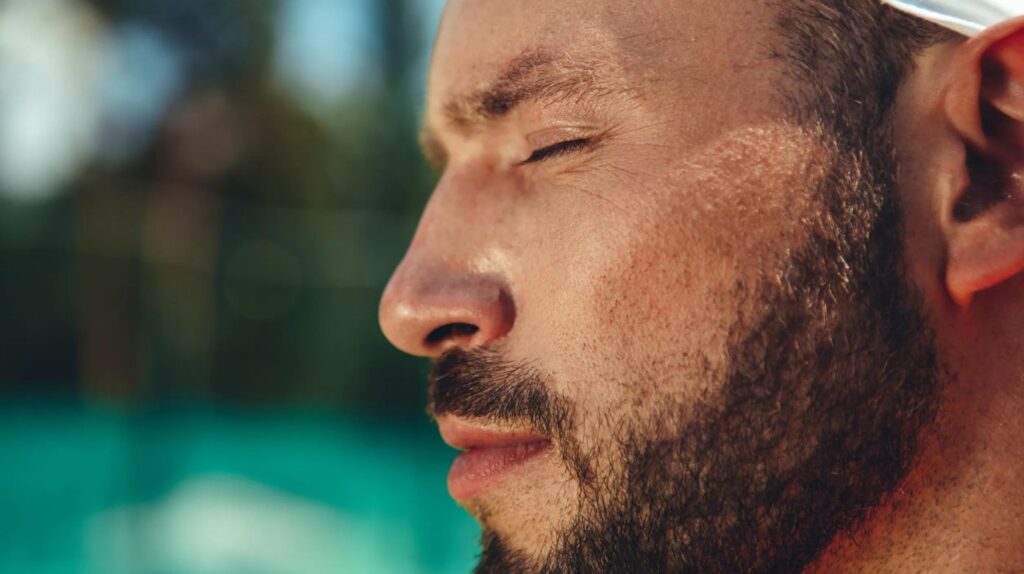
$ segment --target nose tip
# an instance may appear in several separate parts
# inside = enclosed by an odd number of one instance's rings
[[[379,320],[385,336],[396,347],[409,354],[426,357],[437,357],[453,347],[468,349],[484,346],[502,338],[511,330],[515,320],[515,309],[513,301],[504,283],[494,276],[443,277],[407,274],[400,268],[386,288],[380,305]]]

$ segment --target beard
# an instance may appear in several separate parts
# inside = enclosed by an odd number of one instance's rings
[[[741,289],[758,311],[751,318],[735,320],[729,332],[726,368],[706,374],[713,390],[700,399],[700,408],[666,399],[658,412],[636,412],[601,428],[602,443],[584,450],[574,434],[586,414],[555,392],[546,375],[526,363],[512,362],[497,349],[449,352],[436,362],[430,377],[429,410],[436,416],[447,414],[528,425],[548,435],[581,490],[574,515],[551,549],[539,557],[508,547],[500,535],[485,529],[478,573],[691,572],[697,573],[800,572],[840,533],[854,531],[868,512],[899,484],[913,465],[920,433],[936,417],[941,387],[934,343],[919,300],[905,275],[892,146],[885,137],[856,149],[829,143],[831,162],[825,175],[806,190],[821,197],[821,216],[808,224],[809,239],[756,285]],[[633,388],[657,393],[639,380]]]

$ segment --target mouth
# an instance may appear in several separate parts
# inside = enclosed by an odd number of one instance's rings
[[[488,429],[456,418],[444,417],[437,422],[443,439],[449,446],[463,451],[454,461],[448,475],[448,486],[451,497],[460,502],[467,502],[497,487],[529,461],[549,451],[551,444],[550,437],[533,431],[502,431]]]

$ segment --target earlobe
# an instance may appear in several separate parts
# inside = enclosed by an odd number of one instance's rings
[[[992,29],[962,46],[954,61],[945,97],[947,117],[967,149],[965,167],[970,180],[963,193],[950,199],[949,213],[947,264],[945,272],[946,287],[952,300],[962,307],[969,306],[976,294],[994,287],[1024,272],[1024,123],[1024,19],[1017,19]]]
[[[947,288],[951,298],[962,307],[968,307],[976,294],[996,286],[1024,272],[1024,208],[1019,199],[1011,199],[994,206],[969,221],[959,223],[958,228],[950,241],[946,275]]]

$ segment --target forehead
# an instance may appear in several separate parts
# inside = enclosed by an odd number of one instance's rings
[[[575,60],[598,65],[602,72],[628,75],[638,82],[685,83],[689,92],[694,90],[693,82],[716,83],[723,73],[723,65],[733,71],[765,56],[774,11],[766,0],[448,0],[434,52],[428,90],[428,115],[439,115],[447,102],[474,92],[507,72],[526,55],[544,53],[568,62]]]
[[[532,0],[450,0],[447,5],[434,53],[431,86],[456,91],[470,91],[506,63],[524,52],[571,53],[592,55],[597,52],[614,53],[615,29],[594,9],[586,9],[585,3],[579,0],[560,0],[556,2]]]

